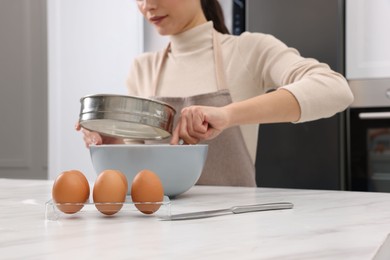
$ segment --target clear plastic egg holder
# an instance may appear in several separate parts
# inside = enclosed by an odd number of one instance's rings
[[[127,196],[125,202],[121,203],[96,203],[88,201],[84,203],[57,203],[52,200],[46,201],[45,214],[45,219],[48,220],[55,221],[60,219],[75,218],[94,218],[98,217],[115,218],[120,218],[127,217],[125,218],[138,217],[156,217],[162,219],[168,219],[171,215],[171,203],[168,197],[164,196],[163,202],[133,202],[130,196]],[[122,204],[122,208],[116,213],[111,215],[107,215],[100,212],[96,207],[97,204],[110,206],[111,205],[118,205]],[[160,205],[159,209],[155,212],[151,214],[146,214],[137,209],[136,205],[142,206],[143,205]],[[65,213],[60,210],[57,206],[82,206],[83,206],[80,211],[72,214]]]

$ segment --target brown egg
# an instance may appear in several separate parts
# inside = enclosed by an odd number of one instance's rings
[[[128,188],[127,180],[124,174],[119,171],[115,170],[106,170],[99,174],[94,185],[93,192],[93,198],[96,208],[102,213],[106,215],[112,215],[118,212],[122,207],[125,201]],[[107,202],[109,204],[103,204]]]
[[[144,202],[162,202],[164,197],[164,193],[163,186],[159,177],[153,172],[149,170],[142,170],[134,177],[131,188],[131,196],[134,203],[138,210],[145,214],[151,214],[155,212],[160,208],[161,204],[148,204]]]
[[[68,214],[72,214],[77,212],[83,208],[83,204],[89,199],[90,192],[89,184],[84,174],[77,170],[63,171],[56,179],[53,185],[52,192],[52,197],[55,203],[63,204],[64,203],[73,203],[76,205],[56,205],[61,211]]]
[[[125,185],[126,195],[128,192],[128,182],[126,177],[122,172],[118,171],[117,171],[119,174],[122,180]]]

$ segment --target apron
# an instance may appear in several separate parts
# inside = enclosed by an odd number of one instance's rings
[[[208,144],[208,153],[204,168],[196,185],[244,186],[256,187],[255,172],[255,168],[245,143],[241,130],[238,125],[225,130],[215,138],[211,140],[200,142],[203,144]],[[156,77],[153,83],[153,96],[151,98],[165,102],[171,105],[179,112],[185,107],[194,105],[222,107],[232,103],[232,99],[227,85],[223,67],[221,45],[218,39],[215,30],[213,33],[213,40],[215,71],[218,91],[214,92],[187,97],[166,97],[156,96],[158,84],[163,66],[168,56],[170,45],[166,48],[161,62],[159,65]],[[179,116],[174,119],[174,126],[176,126]]]

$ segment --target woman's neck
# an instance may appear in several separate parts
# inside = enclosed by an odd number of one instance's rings
[[[203,12],[201,12],[197,15],[183,27],[181,31],[173,35],[175,35],[180,34],[205,23],[207,23],[207,20]]]
[[[191,51],[198,50],[204,48],[212,48],[212,42],[213,22],[207,22],[197,26],[180,34],[170,36],[171,44],[171,51],[176,55],[180,53],[193,52]]]

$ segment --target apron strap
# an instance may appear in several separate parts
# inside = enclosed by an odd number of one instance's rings
[[[159,64],[158,65],[157,70],[157,74],[154,78],[153,82],[152,83],[152,94],[153,96],[157,96],[157,88],[160,81],[162,68],[165,63],[166,60],[168,56],[168,54],[170,50],[171,43],[168,43],[167,47],[164,49],[163,56]]]
[[[228,87],[226,79],[225,70],[223,64],[222,50],[220,41],[219,41],[217,32],[213,29],[213,47],[214,51],[213,52],[214,54],[215,72],[217,84],[217,89],[219,90],[228,89]]]

